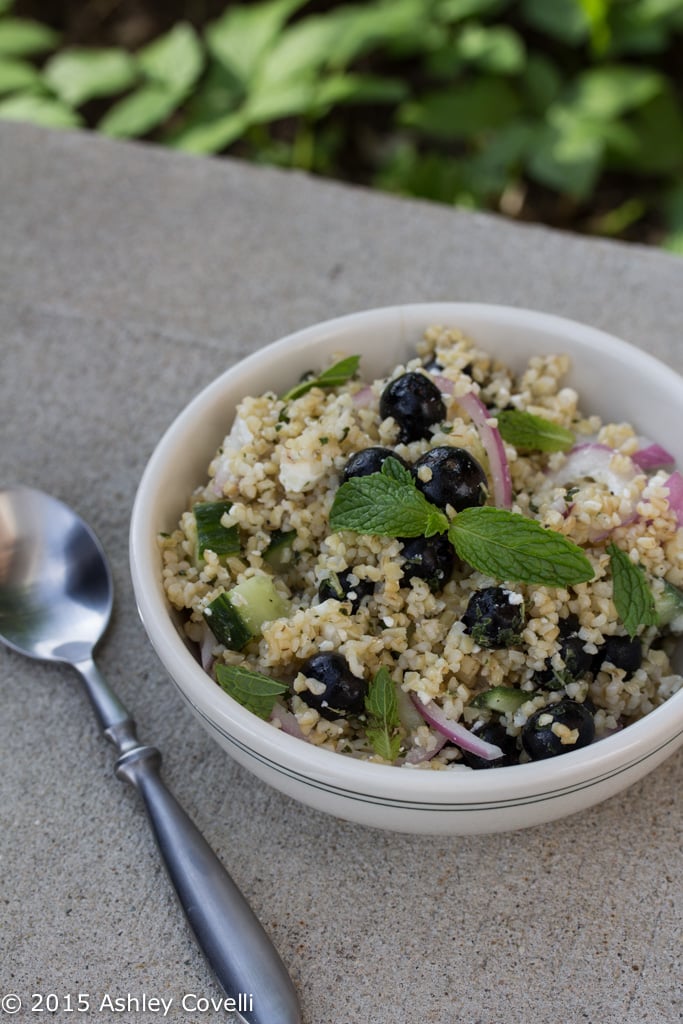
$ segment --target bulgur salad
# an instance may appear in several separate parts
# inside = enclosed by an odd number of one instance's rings
[[[360,358],[344,353],[328,367],[316,368],[283,396],[272,392],[242,399],[226,438],[208,467],[207,483],[191,495],[175,532],[160,537],[165,592],[208,674],[234,698],[272,725],[317,746],[370,761],[424,769],[497,767],[562,755],[626,727],[666,701],[683,683],[670,664],[673,646],[683,625],[683,480],[669,452],[625,422],[605,423],[580,405],[580,395],[564,382],[570,362],[562,353],[532,357],[522,372],[513,372],[457,329],[433,326],[416,343],[415,356],[376,381],[363,380]]]

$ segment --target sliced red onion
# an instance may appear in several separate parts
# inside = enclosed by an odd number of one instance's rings
[[[663,485],[669,490],[669,506],[675,514],[679,526],[683,526],[683,477],[677,469],[669,476]]]
[[[210,673],[214,662],[213,649],[216,644],[216,639],[206,623],[202,623],[202,634],[199,643],[200,660],[202,667],[205,671]]]
[[[299,739],[306,740],[305,734],[303,733],[296,717],[293,713],[276,704],[273,709],[270,716],[270,720],[273,724],[279,722],[282,731],[289,735]]]
[[[446,744],[448,739],[443,733],[437,733],[434,746],[430,749],[414,747],[409,751],[404,760],[404,763],[414,765],[427,762],[432,759]]]
[[[656,443],[648,443],[635,452],[631,457],[633,462],[641,469],[645,471],[654,471],[661,468],[672,466],[675,462],[673,455]]]
[[[454,383],[448,378],[439,374],[432,374],[431,378],[440,391],[445,394],[452,395],[454,388]]]
[[[604,530],[596,532],[591,532],[590,539],[592,543],[600,543],[610,537],[615,529],[629,525],[637,521],[639,517],[636,511],[633,510],[618,522],[615,526],[608,530]]]
[[[463,395],[458,397],[457,401],[468,414],[479,431],[481,439],[488,456],[492,480],[493,499],[496,506],[504,508],[510,508],[512,501],[512,488],[510,471],[502,439],[497,427],[492,426],[490,422],[491,414],[482,401],[474,392],[470,391]]]
[[[620,473],[611,468],[611,460],[615,454],[615,450],[603,444],[590,443],[575,447],[568,454],[562,465],[549,478],[556,484],[561,486],[589,478],[608,487],[611,492],[617,495],[622,494],[638,473],[638,469],[630,458],[622,456],[626,466]]]
[[[462,749],[470,752],[486,760],[492,760],[504,756],[501,748],[478,737],[463,725],[448,718],[443,710],[433,701],[425,705],[418,697],[411,694],[413,702],[425,721]]]
[[[353,403],[359,408],[366,408],[372,405],[375,399],[375,396],[372,388],[368,385],[366,385],[353,394]]]

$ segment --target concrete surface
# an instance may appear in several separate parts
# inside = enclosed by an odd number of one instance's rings
[[[116,612],[98,663],[137,717],[141,735],[164,750],[166,779],[243,889],[273,937],[301,993],[305,1024],[532,1024],[672,1024],[683,1019],[681,983],[681,752],[620,798],[562,822],[518,833],[462,839],[409,837],[368,830],[308,810],[258,783],[211,743],[166,680],[135,613],[127,566],[127,526],[137,481],[159,433],[193,394],[233,361],[290,330],[343,312],[396,302],[445,299],[480,300],[530,306],[584,320],[623,336],[683,370],[683,261],[656,251],[570,237],[544,229],[311,180],[305,176],[17,125],[0,125],[0,417],[0,481],[34,484],[70,502],[92,522],[111,556],[117,591]],[[175,903],[135,794],[112,777],[113,752],[98,734],[70,670],[38,665],[2,650],[0,654],[0,994],[19,994],[23,1009],[0,1019],[146,1022],[162,1018],[148,999],[174,1000],[165,1020],[203,1022],[235,1019],[191,1001],[220,995]]]

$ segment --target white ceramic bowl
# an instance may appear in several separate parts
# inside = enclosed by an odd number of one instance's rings
[[[306,369],[322,367],[334,353],[361,354],[364,378],[380,377],[413,353],[424,328],[436,323],[461,327],[483,348],[518,368],[534,353],[567,352],[573,362],[569,383],[579,390],[582,408],[612,420],[628,420],[642,433],[668,447],[683,467],[683,434],[674,428],[683,407],[683,380],[675,372],[647,354],[599,330],[554,316],[515,308],[477,304],[442,303],[405,305],[357,313],[303,329],[251,355],[216,379],[182,411],[159,442],[142,477],[132,514],[130,550],[133,584],[143,623],[160,658],[182,695],[212,737],[243,766],[284,793],[319,810],[371,826],[412,833],[469,834],[509,830],[546,822],[594,805],[637,781],[670,756],[683,740],[683,690],[636,724],[592,745],[552,759],[487,771],[430,772],[366,763],[311,746],[272,727],[236,703],[207,676],[182,638],[161,586],[157,534],[174,528],[192,490],[205,481],[208,462],[231,425],[235,406],[243,396],[290,387]]]

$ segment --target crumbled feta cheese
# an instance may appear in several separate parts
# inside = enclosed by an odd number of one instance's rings
[[[286,447],[284,447],[279,472],[279,479],[285,490],[296,493],[302,492],[315,485],[324,474],[325,470],[322,462],[308,458],[300,458]]]

